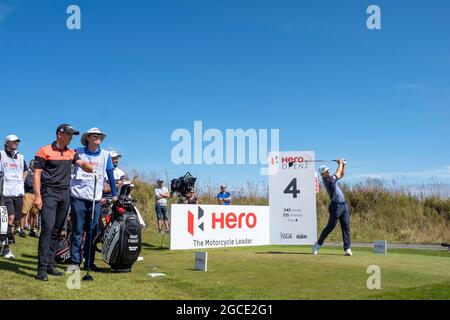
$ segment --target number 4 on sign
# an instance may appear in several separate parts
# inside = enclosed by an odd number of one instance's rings
[[[301,193],[301,192],[297,187],[297,178],[293,178],[291,182],[288,185],[284,191],[285,194],[292,194],[293,198],[297,198],[297,194]]]

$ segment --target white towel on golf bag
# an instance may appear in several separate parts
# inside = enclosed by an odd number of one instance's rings
[[[137,214],[139,222],[142,228],[146,228],[146,226],[145,222],[142,217],[139,211],[135,205],[134,208]]]

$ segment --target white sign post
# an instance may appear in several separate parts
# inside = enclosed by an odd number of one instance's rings
[[[206,272],[207,270],[207,252],[196,252],[195,255],[195,267],[194,265],[195,270]]]
[[[387,254],[387,241],[385,240],[376,240],[374,243],[374,252],[377,253]]]
[[[315,164],[314,165],[315,153],[312,151],[299,151],[297,152],[278,152],[270,153],[269,160],[270,166],[269,185],[270,231],[270,244],[286,244],[291,245],[312,244],[317,240],[316,193]]]

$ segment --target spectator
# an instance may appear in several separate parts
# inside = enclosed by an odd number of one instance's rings
[[[119,190],[124,181],[128,180],[128,176],[127,175],[123,170],[118,167],[119,161],[119,159],[123,156],[115,151],[110,151],[110,155],[113,163],[114,169],[114,177],[116,184],[116,190]],[[108,177],[105,177],[105,182],[103,188],[103,196],[104,198],[108,198],[112,197],[111,190],[110,186],[108,182]]]
[[[20,140],[16,135],[12,134],[5,137],[4,148],[5,149],[0,151],[0,170],[3,174],[3,192],[4,202],[8,212],[8,236],[10,244],[15,242],[14,233],[14,223],[20,221],[23,207],[24,185],[24,181],[26,177],[28,169],[23,155],[19,154],[17,150],[20,142]],[[8,245],[7,245],[3,251],[3,256],[6,258],[15,258]]]
[[[42,281],[48,281],[48,274],[56,276],[63,276],[63,273],[57,270],[55,264],[55,256],[58,243],[58,237],[62,230],[67,216],[70,204],[70,193],[71,165],[76,164],[87,172],[93,172],[93,168],[78,157],[77,153],[68,147],[72,139],[73,135],[79,135],[79,131],[74,130],[69,124],[61,124],[56,131],[56,141],[49,145],[42,147],[37,153],[35,159],[35,170],[33,182],[33,187],[35,195],[35,205],[41,212],[41,233],[39,238],[38,257],[38,270],[36,279]]]
[[[83,233],[86,232],[86,236],[84,250],[84,269],[102,273],[103,270],[94,264],[95,258],[95,249],[91,242],[90,234],[92,229],[92,239],[95,238],[97,225],[101,212],[101,205],[103,181],[107,175],[112,197],[116,197],[116,191],[114,175],[114,167],[109,151],[104,150],[99,146],[107,135],[97,128],[91,128],[81,136],[81,142],[84,146],[76,150],[78,157],[86,163],[90,163],[94,165],[98,177],[95,195],[94,192],[94,179],[93,175],[82,170],[77,164],[71,182],[71,214],[70,214],[72,230],[71,237],[71,264],[68,268],[68,271],[73,272],[78,269],[81,262],[81,246]],[[94,217],[92,221],[92,212],[94,209]],[[95,204],[93,209],[94,200]]]
[[[162,228],[163,222],[167,232],[169,234],[170,230],[168,222],[168,217],[167,200],[170,196],[169,190],[164,186],[163,180],[157,180],[157,186],[155,189],[155,209],[157,220],[157,224],[159,233],[163,233]]]
[[[220,191],[217,196],[216,198],[218,199],[218,203],[222,205],[231,205],[232,200],[231,197],[230,193],[227,190],[227,186],[225,185],[221,185],[220,187]]]
[[[24,185],[25,194],[24,197],[24,201],[21,220],[20,225],[22,234],[19,233],[19,236],[25,237],[24,229],[27,218],[28,218],[28,223],[30,227],[29,236],[38,238],[36,231],[34,229],[37,223],[39,213],[39,209],[33,204],[35,199],[33,187],[34,166],[35,160],[31,160],[29,164],[28,174],[27,174]]]
[[[188,189],[185,195],[184,200],[184,204],[199,204],[198,199],[195,194],[195,192],[193,188],[188,188]]]

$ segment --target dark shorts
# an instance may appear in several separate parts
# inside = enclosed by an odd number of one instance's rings
[[[16,197],[4,197],[5,206],[6,206],[8,211],[8,215],[10,216],[14,215],[15,216],[15,220],[19,220],[21,216],[23,208],[23,196],[20,196]]]
[[[156,205],[155,207],[156,215],[158,220],[165,219],[163,220],[168,220],[168,211],[167,206],[160,206]]]

